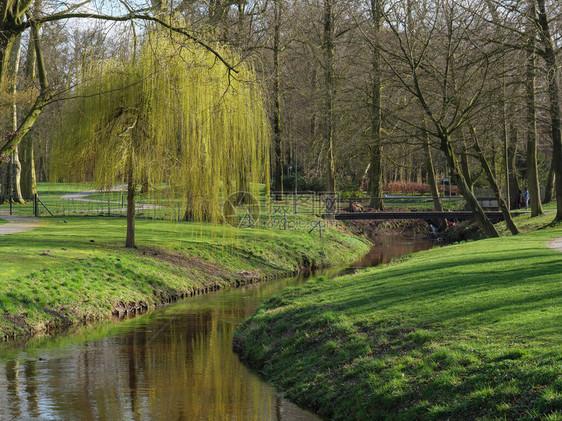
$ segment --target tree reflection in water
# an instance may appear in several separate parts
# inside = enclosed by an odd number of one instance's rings
[[[94,328],[82,328],[79,332],[48,339],[34,339],[21,348],[5,346],[0,349],[0,419],[25,419],[36,418],[55,419],[212,420],[319,420],[316,416],[301,409],[279,397],[277,390],[263,381],[240,362],[232,350],[232,337],[237,325],[253,312],[264,299],[285,287],[303,281],[298,279],[285,279],[193,298],[123,322],[104,324]],[[388,237],[377,242],[369,258],[358,265],[367,266],[431,246],[429,242],[408,242],[396,237]]]

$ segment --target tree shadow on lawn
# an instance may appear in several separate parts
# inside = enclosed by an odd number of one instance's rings
[[[556,312],[562,297],[562,284],[557,276],[562,272],[562,259],[554,260],[545,255],[537,262],[537,256],[518,257],[516,265],[503,270],[484,272],[468,270],[475,264],[496,264],[500,261],[513,261],[509,258],[498,259],[489,257],[457,265],[455,272],[450,277],[440,264],[406,265],[386,268],[345,278],[339,282],[329,283],[316,299],[321,298],[328,303],[330,310],[343,312],[347,315],[362,317],[367,314],[381,313],[418,322],[436,324],[444,323],[451,329],[482,326],[507,321],[513,326],[529,328],[544,332],[543,321],[535,321],[529,314],[540,311]],[[546,331],[562,328],[562,318],[552,318],[545,314],[551,325]],[[419,278],[419,272],[427,273],[431,277]],[[527,264],[527,260],[533,260],[533,265]]]

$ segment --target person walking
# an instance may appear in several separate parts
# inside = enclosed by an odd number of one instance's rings
[[[526,186],[525,188],[524,197],[525,205],[525,209],[528,210],[530,195],[529,191],[528,190]]]

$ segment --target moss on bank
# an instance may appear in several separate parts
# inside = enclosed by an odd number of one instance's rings
[[[228,227],[193,223],[174,223],[163,221],[137,221],[137,250],[126,250],[122,246],[126,220],[119,218],[78,218],[56,219],[47,225],[32,231],[0,237],[0,339],[48,331],[56,328],[90,321],[118,314],[137,312],[158,304],[196,293],[292,272],[304,267],[343,263],[358,257],[369,248],[365,241],[334,229],[324,230],[323,238],[301,231],[243,229],[237,230]]]
[[[562,254],[546,247],[547,241],[562,235],[562,229],[547,229],[516,236],[467,243],[421,252],[398,264],[366,270],[354,275],[329,280],[319,279],[301,287],[287,290],[266,302],[236,333],[234,346],[240,356],[282,389],[290,399],[333,419],[347,420],[384,419],[540,419],[557,420],[562,418],[562,279]]]

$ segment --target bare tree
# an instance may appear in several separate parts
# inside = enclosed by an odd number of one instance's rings
[[[324,11],[323,20],[324,28],[322,42],[322,47],[324,58],[323,62],[324,68],[324,94],[323,117],[323,139],[326,149],[326,161],[327,173],[328,191],[334,193],[336,190],[336,180],[334,150],[334,112],[335,90],[334,51],[334,0],[323,0]]]
[[[535,49],[536,29],[535,23],[536,15],[535,0],[529,0],[527,8],[527,17],[528,21],[527,28],[527,43],[526,48],[527,52],[526,69],[526,79],[525,84],[526,88],[527,136],[527,174],[532,216],[537,216],[543,213],[541,202],[537,160],[537,144],[536,121],[535,75],[536,47]]]
[[[558,69],[555,50],[553,43],[548,16],[544,0],[536,0],[538,16],[532,15],[533,21],[537,23],[539,30],[539,38],[542,48],[541,55],[545,61],[547,74],[549,105],[549,111],[551,122],[551,126],[553,150],[553,164],[555,176],[555,182],[557,209],[557,213],[554,222],[558,223],[562,221],[562,147],[561,126],[560,103],[560,95],[558,83]]]
[[[445,0],[433,2],[433,9],[418,5],[415,11],[418,28],[408,28],[413,24],[401,8],[394,4],[385,14],[385,20],[394,35],[398,51],[387,49],[383,56],[406,91],[418,100],[432,128],[429,132],[439,140],[440,147],[453,173],[460,191],[484,234],[490,237],[498,237],[497,231],[484,212],[463,174],[453,143],[453,135],[462,128],[464,123],[482,109],[481,98],[488,87],[487,80],[490,58],[488,53],[481,54],[482,45],[475,45],[468,35],[476,30],[474,21],[454,2]],[[467,54],[469,45],[476,52],[472,55]],[[463,57],[459,57],[460,50],[465,53]]]

